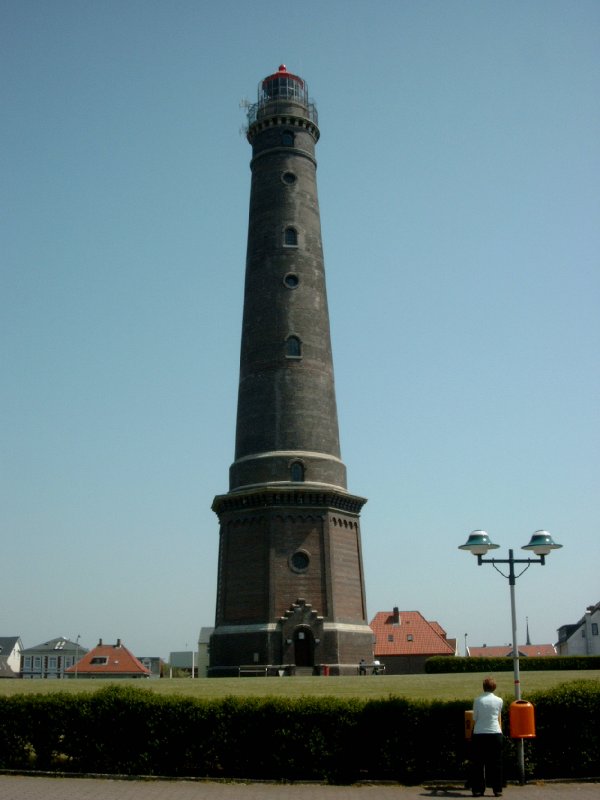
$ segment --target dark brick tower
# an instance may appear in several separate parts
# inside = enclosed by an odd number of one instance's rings
[[[359,513],[366,500],[347,493],[345,465],[341,462],[316,178],[315,145],[319,138],[316,107],[309,99],[306,83],[283,67],[259,83],[257,103],[248,110],[247,138],[252,147],[252,173],[239,384],[235,462],[230,467],[229,493],[215,497],[213,508],[220,520],[220,546],[215,630],[210,643],[210,676],[237,674],[240,666],[258,665],[274,672],[284,667],[315,669],[326,664],[332,673],[355,672],[359,659],[372,657],[372,633],[367,623],[360,536]]]

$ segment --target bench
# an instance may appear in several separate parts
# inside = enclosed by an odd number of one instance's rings
[[[379,664],[375,663],[367,664],[366,663],[358,666],[357,671],[358,675],[365,675],[369,674],[376,675],[380,675],[385,673],[385,665],[380,663]]]
[[[266,677],[268,674],[268,667],[265,665],[242,665],[238,667],[238,677],[250,676],[253,677]]]

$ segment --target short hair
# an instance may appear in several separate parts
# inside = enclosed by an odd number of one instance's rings
[[[490,677],[488,677],[484,679],[483,684],[483,690],[491,692],[495,691],[496,687],[496,683],[494,679]]]

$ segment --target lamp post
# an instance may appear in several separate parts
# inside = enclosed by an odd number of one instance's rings
[[[563,546],[555,543],[549,533],[543,530],[536,531],[527,545],[522,547],[523,550],[532,552],[540,558],[514,559],[513,550],[509,549],[509,559],[483,558],[489,550],[498,549],[499,545],[492,543],[487,533],[482,530],[475,530],[469,536],[467,542],[458,549],[469,551],[476,556],[478,565],[491,564],[503,577],[508,578],[510,590],[512,634],[512,648],[515,700],[521,700],[520,674],[516,616],[515,593],[516,580],[533,564],[545,565],[545,557],[553,550]],[[517,749],[519,780],[521,784],[525,784],[524,753],[524,741],[520,737],[517,741]],[[496,564],[508,564],[508,576],[498,568]],[[515,564],[523,564],[527,565],[519,573],[515,574]]]

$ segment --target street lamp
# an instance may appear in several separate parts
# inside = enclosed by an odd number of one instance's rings
[[[482,530],[475,530],[469,536],[467,542],[458,549],[469,551],[477,557],[477,565],[491,564],[501,575],[509,580],[511,607],[513,662],[515,699],[520,700],[521,696],[515,598],[515,588],[516,578],[520,577],[532,564],[545,565],[545,558],[553,549],[559,549],[562,545],[555,543],[549,533],[544,530],[535,531],[527,545],[522,547],[523,550],[532,552],[540,558],[515,559],[511,548],[508,559],[484,558],[489,550],[498,549],[499,545],[492,543],[488,534]],[[525,784],[524,755],[524,741],[520,737],[517,741],[517,748],[519,779],[521,784]],[[509,564],[508,576],[498,568],[496,564]],[[514,564],[525,564],[524,569],[516,575]]]

